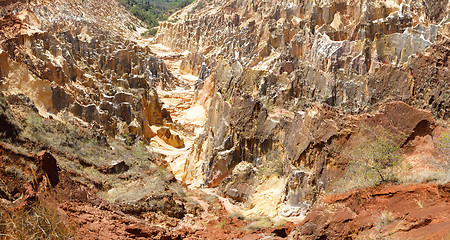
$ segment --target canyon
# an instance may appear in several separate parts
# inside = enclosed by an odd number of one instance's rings
[[[65,239],[415,239],[447,239],[450,235],[450,62],[450,2],[446,0],[310,0],[235,0],[231,1],[197,0],[160,23],[157,35],[151,39],[140,35],[148,29],[115,0],[0,0],[0,150],[1,156],[0,167],[0,234],[3,239],[22,239],[29,226],[18,222],[16,214],[26,217],[27,212],[49,211],[55,222],[62,222],[66,228],[51,227],[54,234]],[[51,238],[43,229],[43,239]]]

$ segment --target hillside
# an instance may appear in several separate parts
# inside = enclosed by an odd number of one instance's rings
[[[148,34],[154,35],[156,32],[151,29],[159,25],[159,21],[166,20],[170,14],[170,10],[176,10],[185,7],[191,3],[192,3],[192,0],[147,0],[143,1],[133,0],[120,0],[120,3],[127,8],[130,12],[132,14],[146,24],[150,29]]]
[[[446,0],[433,1],[387,0],[331,0],[323,1],[279,0],[188,1],[86,0],[0,0],[0,239],[225,239],[447,239],[450,235],[450,80],[449,76],[450,30],[450,3]],[[154,38],[142,37],[143,29],[157,26],[159,30]]]

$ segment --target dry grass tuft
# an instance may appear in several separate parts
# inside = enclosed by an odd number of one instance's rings
[[[26,209],[19,210],[15,210],[11,212],[3,211],[0,214],[0,239],[26,239],[30,240],[35,239],[44,240],[67,239],[75,239],[75,232],[67,223],[57,210],[44,204],[36,203],[34,205]]]
[[[378,217],[377,227],[380,228],[381,228],[395,221],[395,217],[393,216],[392,212],[386,211],[382,211]]]

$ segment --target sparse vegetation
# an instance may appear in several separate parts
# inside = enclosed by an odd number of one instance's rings
[[[10,175],[20,178],[24,177],[23,176],[23,172],[22,169],[19,168],[15,166],[10,166],[6,168],[6,172]]]
[[[441,134],[441,135],[435,143],[436,147],[437,147],[445,159],[446,161],[445,163],[447,168],[450,168],[450,132],[448,132]]]
[[[397,182],[400,180],[398,174],[401,167],[400,156],[401,158],[400,152],[402,141],[400,140],[406,137],[402,134],[394,135],[383,128],[379,127],[372,129],[366,127],[363,129],[364,135],[368,137],[362,140],[356,149],[348,154],[349,160],[350,158],[348,169],[345,177],[339,184],[344,191],[361,187],[373,186],[387,182]]]
[[[391,223],[395,221],[395,219],[392,213],[388,211],[382,211],[378,217],[377,225],[378,229],[380,229],[385,226],[390,224]]]
[[[220,221],[216,226],[218,228],[224,228],[226,226],[227,222],[224,220]]]
[[[196,12],[194,11],[202,9],[206,6],[205,5],[203,1],[199,1],[195,7],[191,9],[193,10],[190,11],[190,13]]]
[[[27,119],[26,120],[27,128],[28,126],[29,130],[36,133],[43,132],[44,124],[41,117],[37,114],[33,112],[30,112]]]
[[[423,202],[416,199],[414,199],[417,204],[419,207],[420,208],[422,209],[423,207]]]
[[[266,161],[264,161],[258,169],[258,173],[264,176],[268,176],[269,177],[273,175],[279,176],[279,177],[283,176],[284,172],[283,159],[280,155],[282,154],[277,150],[270,150],[266,155]]]
[[[0,213],[0,235],[6,239],[41,239],[45,240],[56,239],[75,239],[75,232],[55,209],[42,203],[35,203],[30,207],[25,209],[15,210],[11,212],[4,211]]]
[[[141,36],[148,37],[155,36],[158,31],[158,28],[154,27],[155,28],[151,28],[147,31],[141,34]]]
[[[151,29],[147,32],[157,34],[154,27],[159,26],[158,21],[163,21],[167,19],[168,15],[171,10],[179,9],[185,7],[191,3],[192,3],[192,0],[120,0],[121,4],[127,8],[135,16],[144,22],[144,23]]]
[[[247,228],[252,230],[256,229],[260,229],[267,228],[274,226],[276,224],[268,217],[260,217],[256,219],[254,219],[249,225],[248,223]]]
[[[418,172],[411,175],[407,175],[402,178],[402,182],[405,183],[416,183],[433,182],[437,182],[441,184],[444,184],[450,182],[450,169],[443,169],[441,170],[427,170]]]

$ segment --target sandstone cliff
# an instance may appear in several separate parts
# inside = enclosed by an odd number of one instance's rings
[[[390,134],[401,136],[396,144],[413,147],[416,136],[425,136],[427,146],[435,151],[433,158],[441,158],[432,141],[448,124],[450,105],[448,65],[449,45],[449,1],[362,1],[356,0],[306,1],[211,1],[195,1],[184,10],[177,12],[166,22],[162,23],[155,41],[173,48],[191,52],[181,64],[183,71],[199,75],[199,82],[215,87],[198,91],[200,95],[208,92],[212,96],[204,129],[177,177],[193,184],[201,182],[203,186],[217,187],[222,195],[245,205],[249,216],[261,214],[272,216],[302,216],[323,193],[337,189],[332,183],[343,176],[349,161],[349,153],[368,133],[363,130],[369,127],[384,127]],[[202,78],[202,68],[208,69],[208,78]],[[404,155],[403,161],[406,165],[412,159]],[[421,156],[422,166],[427,165],[427,160]]]

